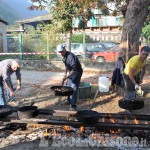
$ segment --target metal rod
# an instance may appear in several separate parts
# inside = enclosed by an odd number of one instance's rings
[[[128,120],[126,119],[131,120],[135,120],[133,119],[141,120],[150,121],[150,115],[133,114],[124,114],[108,113],[99,113],[99,117],[102,118],[111,119],[109,118],[119,119]],[[73,115],[77,113],[76,111],[72,111],[56,110],[51,110],[43,109],[39,109],[39,113],[44,114],[55,116],[66,116]]]
[[[76,121],[60,120],[45,120],[47,119],[40,120],[36,120],[32,119],[32,120],[25,119],[23,120],[11,120],[11,122],[16,123],[26,123],[41,124],[59,125],[66,125],[74,127],[82,127],[80,126],[89,127],[93,127],[107,129],[127,129],[142,130],[150,130],[150,125],[148,124],[134,124],[118,123],[107,123],[99,122],[95,124],[84,124],[80,122]]]
[[[131,120],[135,120],[133,119],[141,120],[150,121],[150,115],[146,115],[136,114],[121,114],[107,113],[99,113],[99,117],[102,118],[108,118],[108,119],[112,118],[116,119]]]

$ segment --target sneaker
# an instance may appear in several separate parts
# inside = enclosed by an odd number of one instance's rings
[[[76,111],[76,106],[70,106],[69,110],[72,111]]]
[[[64,104],[69,105],[70,105],[70,103],[67,98],[64,102]]]
[[[70,106],[69,111],[75,111],[76,109],[72,107],[71,108]]]

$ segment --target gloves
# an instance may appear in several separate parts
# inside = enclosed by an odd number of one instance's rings
[[[135,90],[138,90],[139,89],[139,85],[137,83],[135,86]]]

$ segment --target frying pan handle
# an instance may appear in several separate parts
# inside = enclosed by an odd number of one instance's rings
[[[16,112],[18,111],[19,107],[15,107],[17,106],[13,107],[13,111]]]
[[[90,111],[92,109],[94,104],[99,91],[100,90],[97,90],[94,97],[92,104],[90,108]]]

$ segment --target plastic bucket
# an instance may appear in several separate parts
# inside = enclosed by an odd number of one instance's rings
[[[108,92],[109,90],[109,78],[106,76],[100,76],[99,79],[98,83],[99,87],[99,91],[102,92]]]
[[[79,88],[78,91],[78,98],[80,99],[84,99],[91,96],[91,83],[87,82],[80,82]]]

